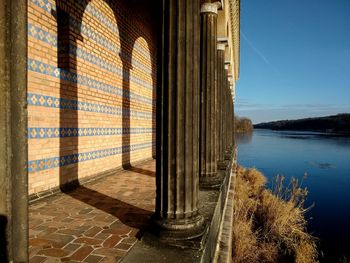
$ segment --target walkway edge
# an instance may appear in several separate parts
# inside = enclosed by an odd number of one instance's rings
[[[236,172],[231,170],[229,181],[229,190],[227,193],[223,214],[223,219],[221,223],[219,231],[219,235],[213,263],[230,263],[232,260],[232,236],[233,214],[234,187],[236,175]]]

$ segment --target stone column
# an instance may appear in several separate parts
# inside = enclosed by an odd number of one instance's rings
[[[199,69],[200,59],[200,37],[199,32],[200,20],[199,0],[185,0],[169,1],[163,0],[161,63],[162,68],[159,76],[161,85],[157,95],[157,143],[156,174],[156,212],[154,218],[160,237],[169,240],[188,239],[202,235],[204,228],[204,218],[199,214],[198,207],[199,181]]]
[[[27,156],[28,152],[27,143],[27,36],[27,1],[23,0],[0,0],[0,98],[0,200],[0,262],[28,262],[28,199]]]
[[[216,147],[217,143],[216,122],[217,94],[216,78],[217,42],[217,11],[219,4],[217,3],[203,3],[201,7],[201,54],[200,89],[201,95],[200,128],[201,126],[200,135],[200,185],[204,187],[209,187],[220,184],[220,180],[217,176],[217,151]]]
[[[230,89],[229,75],[227,71],[226,72],[226,98],[227,96],[226,105],[226,124],[225,128],[226,140],[226,154],[225,158],[226,160],[230,160],[232,152],[232,112],[231,107],[232,101],[232,97]]]
[[[227,99],[228,97],[227,106],[227,137],[228,153],[230,153],[231,147],[231,99],[230,82],[230,74],[228,74],[227,81],[228,85],[227,86]]]
[[[232,86],[233,93],[232,96],[232,121],[233,137],[233,146],[234,152],[236,147],[235,136],[235,122],[234,118],[235,114],[235,83],[233,83]],[[233,80],[234,82],[234,79]]]
[[[218,133],[217,131],[218,143],[218,169],[220,169],[225,168],[224,161],[224,152],[225,154],[224,145],[224,135],[223,131],[224,123],[224,74],[225,70],[224,68],[225,52],[225,48],[227,44],[226,42],[222,42],[220,41],[217,45],[217,79],[218,101],[218,106],[217,127]]]
[[[229,105],[228,120],[229,124],[228,129],[228,141],[230,152],[232,152],[233,141],[232,139],[233,129],[232,131],[233,126],[232,121],[232,116],[233,112],[232,107],[232,98],[231,87],[230,82],[228,87],[229,89],[228,99],[229,97]]]
[[[227,129],[228,125],[227,121],[228,113],[228,95],[227,97],[228,91],[228,79],[227,68],[225,64],[224,76],[223,80],[224,82],[223,89],[224,87],[223,108],[223,146],[224,154],[226,155],[228,147],[227,134]]]

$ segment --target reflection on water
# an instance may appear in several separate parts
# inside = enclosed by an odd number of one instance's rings
[[[238,144],[248,144],[252,142],[253,133],[235,133],[235,142]]]
[[[329,169],[336,168],[335,165],[328,163],[324,163],[310,162],[310,164],[321,169]]]
[[[253,135],[243,136],[235,136],[238,147],[238,163],[247,167],[255,167],[261,171],[268,177],[269,181],[278,174],[285,175],[287,182],[291,176],[301,179],[307,172],[308,178],[303,184],[310,190],[306,206],[316,204],[307,215],[310,219],[309,230],[316,236],[320,238],[320,249],[325,254],[321,262],[343,262],[342,258],[350,258],[350,138],[328,135],[323,133],[309,132],[254,130]]]

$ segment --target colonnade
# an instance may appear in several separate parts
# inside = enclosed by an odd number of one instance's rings
[[[232,155],[233,135],[233,100],[229,83],[230,68],[225,61],[228,44],[227,39],[218,36],[217,28],[219,3],[207,1],[201,4],[201,0],[178,0],[172,1],[162,0],[162,22],[160,53],[158,67],[159,73],[158,82],[160,87],[157,93],[156,192],[156,212],[153,220],[159,228],[162,235],[179,239],[187,239],[199,236],[203,233],[205,221],[199,211],[199,187],[214,187],[220,184],[219,171],[228,168],[227,164]],[[3,80],[0,84],[0,94],[2,98],[0,105],[0,181],[0,255],[14,262],[28,262],[28,231],[27,154],[27,31],[27,0],[0,0],[0,57],[2,62],[0,66],[0,75]]]
[[[157,111],[157,161],[156,182],[157,186],[156,205],[156,213],[154,219],[160,230],[160,234],[167,238],[184,239],[192,238],[201,235],[204,229],[203,216],[199,213],[198,198],[200,188],[217,187],[222,180],[219,173],[220,169],[228,169],[228,164],[232,155],[233,145],[233,100],[230,88],[229,67],[225,63],[225,53],[228,46],[228,38],[217,38],[217,16],[221,3],[207,1],[201,4],[201,0],[178,0],[176,1],[163,1],[163,15],[161,67],[160,91],[156,94],[158,98]]]

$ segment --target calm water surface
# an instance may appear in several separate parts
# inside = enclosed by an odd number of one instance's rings
[[[309,219],[309,230],[316,236],[320,238],[320,249],[324,255],[322,262],[350,262],[350,138],[329,136],[310,132],[281,132],[266,130],[255,130],[252,136],[242,137],[236,139],[238,147],[238,161],[240,165],[247,167],[255,167],[266,175],[270,182],[278,174],[284,175],[288,181],[291,176],[302,179],[306,172],[309,177],[302,184],[308,188],[309,193],[306,205],[315,205],[307,215]]]

